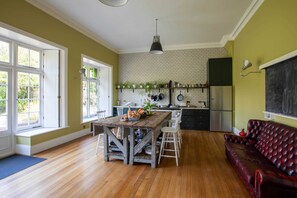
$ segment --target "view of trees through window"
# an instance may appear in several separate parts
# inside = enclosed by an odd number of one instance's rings
[[[86,75],[87,76],[82,79],[82,91],[83,96],[82,100],[83,106],[82,104],[83,112],[83,118],[87,118],[95,116],[99,108],[98,106],[99,104],[99,77],[99,69],[93,66],[86,64],[82,67],[86,69]]]
[[[41,108],[40,90],[41,86],[41,77],[42,73],[41,66],[41,51],[21,46],[0,40],[0,131],[4,131],[8,129],[8,116],[16,120],[16,124],[17,130],[31,128],[36,126],[40,126]],[[14,95],[16,100],[12,100],[10,107],[8,101],[8,90],[11,90],[11,93],[14,92],[10,97]],[[14,45],[17,49],[15,54],[11,55],[11,46]],[[11,78],[12,82],[16,82],[15,88],[12,84],[10,86],[8,79]],[[8,115],[15,111],[17,116]],[[14,73],[17,75],[12,75]]]
[[[17,90],[18,97],[17,101],[18,119],[18,127],[38,124],[39,123],[40,111],[40,99],[39,95],[40,89],[40,76],[39,74],[35,74],[22,72],[18,72],[17,83],[18,81],[18,92]]]
[[[5,42],[0,40],[0,62],[2,62],[9,63],[10,51],[10,47],[8,42]]]
[[[4,71],[0,71],[0,132],[3,131],[7,130],[7,106],[8,100],[7,96],[8,86],[8,73]]]
[[[26,48],[18,46],[18,65],[26,66],[36,68],[40,68],[40,52]]]

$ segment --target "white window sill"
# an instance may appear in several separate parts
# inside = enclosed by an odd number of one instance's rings
[[[92,118],[88,118],[82,119],[84,120],[80,123],[82,124],[86,124],[93,121],[97,121],[99,119],[96,117],[90,117]],[[106,118],[113,117],[111,116],[106,116]]]
[[[90,122],[98,120],[98,118],[96,117],[90,117],[92,118],[87,118],[83,119],[83,122],[82,120],[81,124],[85,124]]]
[[[40,128],[28,130],[29,131],[19,133],[14,136],[23,137],[31,137],[36,136],[42,134],[51,132],[67,128],[69,127],[62,127],[60,128]]]

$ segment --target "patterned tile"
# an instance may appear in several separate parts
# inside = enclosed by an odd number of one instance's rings
[[[227,57],[227,51],[223,48],[208,48],[206,49],[198,49],[182,50],[166,51],[161,55],[153,55],[149,53],[141,53],[121,54],[119,58],[119,82],[126,82],[126,81],[138,83],[153,82],[168,82],[170,80],[186,84],[204,84],[207,80],[207,62],[209,58]],[[139,105],[143,100],[148,98],[144,90],[135,90],[134,94],[132,90],[123,90],[123,93],[119,92],[119,101],[129,101]],[[206,90],[202,93],[202,89],[190,89],[188,94],[186,90],[181,90],[185,98],[183,102],[190,101],[192,105],[200,105],[197,101],[203,100],[207,100],[208,95]],[[166,95],[165,99],[159,102],[162,105],[168,105],[168,90],[161,90]],[[175,90],[172,96],[173,99],[172,104],[179,104],[176,98],[179,92]],[[153,90],[154,94],[158,94],[158,90]]]

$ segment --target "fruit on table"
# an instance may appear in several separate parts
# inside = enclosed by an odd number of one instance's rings
[[[129,119],[130,118],[140,118],[141,114],[136,111],[130,110],[130,109],[129,107],[127,114]]]
[[[146,113],[145,112],[143,108],[139,108],[137,111],[138,113],[142,115],[142,114]]]

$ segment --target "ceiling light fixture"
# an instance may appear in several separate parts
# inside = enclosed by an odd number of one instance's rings
[[[128,0],[99,0],[100,2],[108,6],[116,7],[125,6],[123,5],[127,4]]]
[[[163,54],[163,51],[162,46],[160,41],[160,37],[157,33],[157,23],[158,19],[154,19],[156,20],[156,34],[153,38],[153,42],[151,46],[150,53],[153,54]]]

